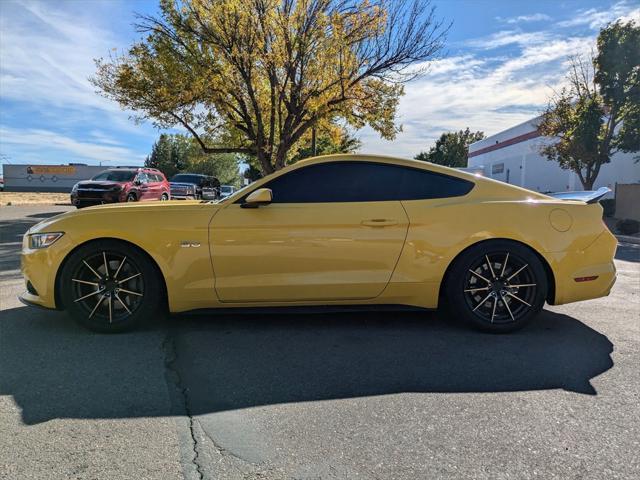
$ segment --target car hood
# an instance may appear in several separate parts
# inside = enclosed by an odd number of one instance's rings
[[[156,217],[155,213],[160,213],[164,221],[180,225],[180,220],[185,213],[196,211],[211,212],[212,216],[220,205],[214,202],[192,200],[186,201],[157,201],[109,204],[99,205],[71,211],[46,219],[33,226],[27,233],[63,231],[73,230],[74,225],[82,223],[89,216],[98,218],[102,224],[118,225],[118,221],[126,217],[135,216],[141,229],[147,218]]]
[[[96,181],[90,180],[88,181],[82,181],[77,183],[78,187],[105,189],[112,188],[116,186],[120,186],[127,182],[103,181]]]
[[[171,187],[187,187],[198,186],[198,184],[189,182],[169,182]]]

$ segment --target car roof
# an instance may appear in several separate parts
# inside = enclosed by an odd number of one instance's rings
[[[380,163],[396,165],[419,169],[458,178],[487,186],[492,185],[503,191],[515,192],[525,198],[550,200],[548,196],[515,185],[509,184],[490,178],[474,174],[457,169],[419,160],[402,158],[384,155],[339,153],[308,158],[297,162],[262,178],[251,184],[258,188],[272,179],[297,169],[310,165],[344,161],[355,161]],[[230,196],[231,201],[235,201],[247,192],[241,189]]]

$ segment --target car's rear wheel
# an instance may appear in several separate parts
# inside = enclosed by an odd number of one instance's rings
[[[139,324],[143,319],[152,317],[161,304],[162,290],[159,275],[153,264],[142,252],[124,243],[110,240],[102,240],[87,244],[77,249],[65,263],[60,279],[60,297],[65,308],[77,322],[85,327],[97,332],[112,333],[130,330]]]
[[[129,202],[133,202],[137,201],[137,198],[135,194],[133,193],[128,193],[126,201]]]
[[[511,332],[523,327],[535,317],[543,307],[547,294],[548,283],[544,267],[535,253],[523,245],[509,241],[497,240],[482,243],[467,250],[457,259],[448,275],[445,293],[451,310],[454,315],[485,331],[497,333]]]
[[[160,200],[163,201],[167,201],[169,200],[169,196],[168,193],[163,193],[161,196]]]

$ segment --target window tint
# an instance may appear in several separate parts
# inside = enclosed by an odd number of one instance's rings
[[[273,203],[309,203],[411,200],[441,198],[465,195],[474,187],[472,182],[442,174],[408,167],[370,162],[352,162],[347,161],[318,164],[292,171],[267,183],[264,187],[273,190]]]
[[[99,181],[107,181],[124,182],[131,181],[135,177],[136,173],[135,171],[119,170],[107,170],[93,177],[92,180]]]
[[[199,175],[187,174],[175,174],[171,179],[172,182],[181,183],[191,183],[199,185],[203,183],[205,177]]]

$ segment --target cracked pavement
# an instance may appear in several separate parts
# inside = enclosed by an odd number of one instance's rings
[[[1,207],[0,214],[0,479],[308,479],[525,478],[636,478],[640,469],[640,326],[640,246],[622,245],[618,254],[619,281],[608,298],[547,309],[531,327],[512,335],[487,336],[442,319],[438,314],[373,312],[340,314],[225,315],[152,319],[138,332],[120,335],[101,335],[84,331],[61,313],[24,308],[15,298],[23,286],[18,272],[20,236],[32,224],[63,207]]]

